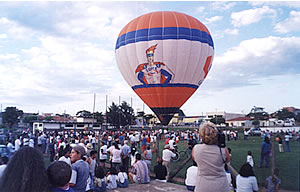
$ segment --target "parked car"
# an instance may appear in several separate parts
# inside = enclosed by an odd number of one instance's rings
[[[7,147],[5,146],[7,145],[0,145],[0,157],[6,157],[4,156],[9,157],[9,151]]]
[[[261,130],[260,128],[250,128],[249,133],[249,135],[254,136],[261,136],[262,131]]]

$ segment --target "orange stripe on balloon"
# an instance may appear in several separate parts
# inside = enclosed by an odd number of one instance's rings
[[[126,25],[121,31],[118,37],[126,33],[137,30],[151,28],[175,27],[184,27],[194,29],[196,29],[207,32],[209,34],[210,34],[208,30],[200,21],[193,17],[185,14],[183,13],[168,11],[157,11],[159,12],[154,12],[145,14],[136,18]]]
[[[211,63],[212,57],[213,56],[208,56],[210,57],[207,57],[205,64],[203,68],[203,69],[205,73],[205,75],[204,77],[205,79],[209,71],[209,67]]]
[[[185,87],[149,87],[147,88],[139,88],[134,90],[139,97],[151,108],[177,107],[180,108],[191,96],[196,90],[195,88]]]

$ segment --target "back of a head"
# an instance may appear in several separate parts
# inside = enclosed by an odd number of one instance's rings
[[[141,154],[137,153],[139,154],[136,154],[136,158],[137,160],[141,160]]]
[[[95,177],[102,179],[105,177],[105,173],[104,169],[100,166],[98,166],[95,171]]]
[[[210,122],[204,122],[206,123],[202,124],[199,130],[199,133],[202,140],[204,144],[210,145],[217,144],[217,140],[218,130],[216,128],[215,124],[214,124]]]
[[[161,157],[157,157],[157,162],[158,164],[162,164],[163,161]]]
[[[240,169],[239,174],[244,177],[255,176],[255,174],[254,174],[252,166],[248,163],[245,163],[245,165],[244,163]]]
[[[71,178],[72,170],[70,166],[65,162],[61,161],[58,161],[51,163],[47,170],[48,177],[51,185],[55,187],[63,187],[67,184],[68,184]]]
[[[12,157],[9,161],[7,166],[1,178],[0,183],[0,187],[1,191],[16,191],[23,192],[27,191],[34,192],[41,192],[49,190],[49,184],[43,156],[37,149],[30,147],[25,146],[18,150]]]

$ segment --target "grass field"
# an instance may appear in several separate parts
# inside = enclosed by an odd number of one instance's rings
[[[257,136],[249,136],[249,140],[243,140],[243,136],[241,135],[238,140],[225,141],[227,146],[232,149],[232,157],[231,166],[238,172],[243,163],[245,163],[248,151],[250,150],[254,158],[254,171],[260,186],[264,186],[265,180],[267,177],[271,175],[271,163],[272,161],[270,157],[270,164],[269,168],[259,168],[260,152],[260,147],[262,142],[262,138]],[[274,146],[275,158],[275,163],[276,167],[280,169],[280,175],[281,183],[280,188],[289,190],[300,191],[300,169],[299,165],[300,159],[300,143],[295,141],[291,141],[290,144],[291,152],[287,153],[288,152],[280,153],[278,151],[278,143],[273,142]],[[193,163],[189,162],[177,175],[177,177],[185,178],[186,170]],[[171,173],[176,169],[182,164],[183,160],[171,163]],[[183,141],[180,141],[177,146],[179,151],[187,149]],[[164,141],[160,141],[159,149],[162,151],[164,146]],[[156,155],[154,153],[152,161],[152,166],[156,165],[155,164]]]

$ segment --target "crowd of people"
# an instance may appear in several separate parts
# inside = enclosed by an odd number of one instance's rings
[[[207,122],[201,125],[200,130],[188,131],[148,130],[136,131],[112,131],[100,132],[84,131],[80,132],[68,131],[60,131],[40,132],[34,136],[30,131],[17,136],[14,140],[10,135],[6,145],[9,150],[8,157],[1,157],[0,174],[0,191],[52,191],[77,192],[94,191],[99,192],[119,188],[127,188],[129,183],[145,184],[150,182],[150,175],[158,182],[167,182],[170,178],[170,164],[175,156],[176,144],[182,139],[192,154],[193,164],[186,171],[185,185],[188,191],[235,191],[239,192],[248,191],[258,191],[257,181],[253,170],[254,161],[250,150],[245,163],[241,168],[237,177],[233,178],[228,168],[232,159],[231,149],[220,145],[220,132],[213,123]],[[261,149],[260,168],[265,160],[265,167],[268,167],[272,144],[269,135],[265,134]],[[267,188],[275,192],[280,183],[279,170],[275,169],[273,175],[266,179]],[[239,134],[234,131],[230,132],[224,131],[224,138],[236,140]],[[156,144],[157,140],[165,140],[165,145],[161,154],[157,152]],[[153,153],[157,153],[156,165],[152,166]],[[280,134],[278,134],[279,149],[281,153],[280,140]],[[50,164],[46,167],[45,160],[49,159]]]

